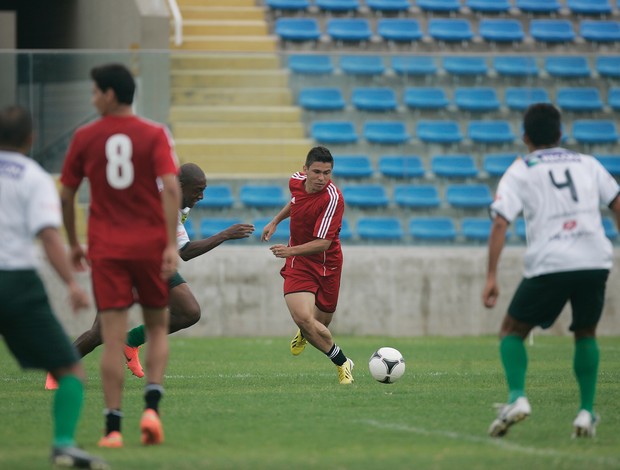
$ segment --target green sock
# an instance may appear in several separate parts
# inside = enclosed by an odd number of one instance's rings
[[[145,337],[145,328],[143,324],[139,326],[134,328],[128,332],[127,337],[127,345],[134,347],[138,347],[144,344],[146,340]]]
[[[574,365],[574,372],[580,389],[581,405],[580,409],[584,409],[593,414],[593,406],[596,389],[599,360],[599,350],[597,340],[592,337],[578,339],[575,343]]]
[[[510,335],[504,337],[500,343],[500,354],[506,377],[509,390],[509,397],[508,402],[513,403],[516,399],[525,395],[525,379],[527,368],[527,353],[523,341],[520,336]]]
[[[83,402],[84,391],[82,382],[74,375],[65,375],[58,382],[58,388],[54,396],[53,405],[54,434],[53,445],[57,447],[74,446],[75,442],[74,438]]]

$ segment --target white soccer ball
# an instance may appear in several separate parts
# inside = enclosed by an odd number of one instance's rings
[[[382,347],[373,353],[369,360],[369,371],[373,378],[379,382],[388,384],[396,381],[405,373],[405,362],[401,353],[396,349],[389,347]]]

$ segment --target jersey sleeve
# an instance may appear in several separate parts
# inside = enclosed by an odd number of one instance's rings
[[[71,141],[69,148],[62,167],[60,180],[63,185],[72,188],[78,188],[84,177],[84,170],[80,160],[81,158],[81,144],[80,131],[78,130]]]
[[[620,187],[615,179],[602,165],[597,159],[593,159],[598,189],[599,189],[599,197],[602,204],[609,206],[618,195],[620,191]]]
[[[496,193],[495,198],[489,209],[490,216],[494,218],[499,214],[509,222],[513,222],[518,215],[523,209],[523,202],[519,195],[519,178],[517,177],[518,165],[523,162],[515,161],[500,180]]]
[[[334,186],[328,187],[327,193],[329,196],[322,212],[316,221],[313,234],[317,238],[331,240],[335,240],[342,225],[342,219],[344,212],[344,201],[341,194],[336,190]]]
[[[41,169],[33,180],[33,183],[28,194],[28,211],[27,216],[28,228],[33,238],[43,229],[47,227],[59,228],[62,223],[62,215],[59,195],[55,184],[51,176],[50,176]]]
[[[186,213],[179,211],[178,223],[177,224],[176,232],[177,250],[179,251],[183,249],[190,241],[187,231],[184,225],[186,218],[188,210]]]
[[[157,176],[162,176],[166,174],[178,174],[178,159],[174,151],[174,142],[169,132],[165,127],[161,127],[158,132],[155,141],[154,156],[156,172]]]

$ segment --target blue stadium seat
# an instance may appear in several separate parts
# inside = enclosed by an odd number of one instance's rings
[[[291,71],[298,74],[317,75],[327,75],[332,74],[334,70],[331,57],[326,55],[291,55],[288,59],[288,66]]]
[[[596,70],[600,76],[610,78],[620,78],[620,56],[598,56],[596,60],[595,66]]]
[[[190,240],[195,240],[196,238],[196,232],[194,228],[194,226],[191,220],[189,218],[184,224],[187,234]]]
[[[488,154],[484,155],[483,160],[483,167],[484,171],[491,176],[496,177],[501,177],[512,163],[514,162],[518,155],[519,154],[513,153],[503,153],[499,154]]]
[[[378,12],[407,12],[411,6],[410,1],[408,0],[366,0],[366,4],[371,11]]]
[[[425,174],[425,169],[422,163],[422,159],[418,156],[414,155],[405,155],[403,156],[381,156],[379,159],[379,170],[382,175],[386,177],[397,178],[406,178],[423,177]]]
[[[238,218],[203,218],[200,223],[200,234],[201,238],[208,238],[215,235],[220,232],[235,224],[244,222]]]
[[[345,109],[345,102],[340,89],[338,88],[304,88],[300,90],[298,98],[298,103],[303,109],[314,111],[333,111]]]
[[[514,19],[506,19],[484,18],[480,21],[479,28],[480,35],[485,41],[492,42],[522,42],[525,36],[521,21]]]
[[[347,205],[352,207],[369,208],[383,208],[388,206],[389,202],[385,187],[379,184],[360,184],[356,185],[346,185],[341,188],[344,200]]]
[[[493,120],[491,121],[470,121],[468,125],[468,136],[473,142],[487,144],[497,144],[510,143],[514,142],[515,136],[513,133],[509,122],[505,120]]]
[[[608,89],[608,103],[611,108],[615,111],[620,111],[620,88],[616,87]]]
[[[439,177],[456,178],[478,177],[478,170],[472,156],[467,154],[456,154],[454,155],[437,155],[432,157],[431,164],[431,169],[434,174]]]
[[[266,6],[273,10],[290,11],[304,11],[308,9],[310,5],[310,0],[265,0]]]
[[[605,43],[620,41],[620,22],[616,21],[605,21],[583,20],[580,24],[580,35],[588,41]]]
[[[548,74],[554,77],[563,77],[568,78],[589,77],[591,74],[590,68],[586,57],[580,56],[552,56],[545,58],[544,67]]]
[[[386,71],[382,56],[373,56],[355,55],[353,56],[342,56],[340,60],[340,67],[343,73],[350,75],[381,75]]]
[[[315,4],[320,10],[330,12],[356,12],[359,8],[359,0],[315,0]]]
[[[400,207],[420,209],[435,208],[439,207],[441,202],[437,188],[434,185],[394,185],[394,202]]]
[[[368,156],[364,155],[339,155],[334,157],[333,175],[336,177],[349,178],[364,178],[372,176],[373,170],[371,162]]]
[[[352,89],[351,101],[355,108],[361,111],[371,111],[384,112],[397,110],[397,103],[396,94],[392,88],[372,88],[360,87]]]
[[[516,7],[522,11],[528,13],[546,13],[544,14],[556,13],[560,10],[561,6],[559,0],[516,0]]]
[[[609,0],[567,0],[567,5],[569,9],[573,14],[582,15],[607,15],[612,13],[612,7]]]
[[[493,66],[498,75],[503,76],[515,76],[519,77],[538,76],[539,72],[538,66],[535,57],[506,56],[493,57]]]
[[[443,57],[443,68],[448,74],[457,75],[479,75],[483,76],[488,74],[488,69],[486,59],[482,57],[453,56],[455,57]]]
[[[583,144],[615,144],[618,140],[618,135],[615,122],[612,120],[575,120],[573,123],[573,135],[577,142]]]
[[[565,111],[584,112],[591,112],[603,110],[603,103],[598,89],[593,87],[564,87],[557,89],[556,100],[557,105]]]
[[[610,240],[615,241],[619,235],[617,227],[614,221],[611,217],[602,217],[602,224],[605,231],[605,234]]]
[[[396,217],[363,217],[357,220],[357,233],[361,240],[376,241],[401,241],[404,235],[400,220]]]
[[[456,88],[454,97],[454,101],[458,109],[463,111],[480,112],[499,111],[500,105],[495,89],[490,87],[468,87],[466,88]]]
[[[377,24],[377,32],[385,41],[404,42],[413,42],[421,39],[423,35],[418,20],[411,18],[385,18],[379,20]]]
[[[474,12],[487,13],[505,13],[509,11],[512,6],[510,0],[467,0],[465,4]]]
[[[417,0],[416,4],[420,9],[424,11],[439,12],[458,12],[461,7],[460,0]]]
[[[550,43],[565,42],[572,42],[575,38],[575,34],[571,20],[553,19],[533,19],[530,23],[529,35],[537,41]]]
[[[597,159],[609,173],[615,176],[620,176],[620,154],[618,155],[594,155]]]
[[[344,218],[343,217],[342,222],[341,229],[339,235],[339,239],[342,240],[349,240],[353,238],[353,234],[352,230],[348,221],[348,219]]]
[[[526,239],[526,226],[525,221],[521,216],[514,221],[515,228],[515,232],[519,239],[523,240],[524,242]]]
[[[404,101],[405,105],[412,109],[444,109],[449,105],[449,101],[446,95],[444,88],[436,87],[406,87],[404,94]]]
[[[364,123],[363,132],[365,139],[369,142],[377,144],[390,144],[395,145],[407,143],[411,137],[408,132],[405,123],[401,121],[368,121]]]
[[[245,184],[240,189],[240,200],[244,206],[254,208],[263,208],[280,207],[285,205],[287,201],[284,194],[282,187],[278,185],[263,185]]]
[[[440,41],[453,42],[470,41],[473,37],[473,33],[470,21],[463,18],[453,19],[435,18],[431,18],[428,23],[428,34],[434,39]]]
[[[546,89],[544,88],[507,87],[505,91],[505,102],[507,107],[512,110],[519,111],[524,111],[530,105],[534,103],[544,102],[545,103],[551,103]]]
[[[290,218],[282,220],[277,226],[276,231],[271,237],[270,242],[286,242],[290,237]],[[261,217],[253,220],[252,222],[255,228],[254,235],[255,238],[260,240],[263,230],[266,225],[273,220],[273,217]]]
[[[196,207],[219,209],[223,209],[232,207],[234,203],[234,199],[231,187],[226,184],[221,184],[217,185],[208,185],[203,194],[203,199],[196,204]]]
[[[426,56],[393,56],[391,62],[392,68],[397,75],[412,75],[416,76],[423,75],[435,75],[437,72],[437,65],[434,57]]]
[[[440,121],[422,120],[417,122],[416,127],[416,133],[419,139],[426,143],[439,143],[444,144],[457,143],[463,140],[463,136],[458,125],[457,121],[450,120]]]
[[[316,121],[311,124],[311,134],[312,138],[319,142],[335,144],[350,144],[358,142],[358,137],[353,123],[349,121]]]
[[[453,184],[446,187],[446,200],[451,206],[459,208],[486,208],[492,203],[493,199],[489,188],[484,184]]]
[[[461,232],[466,240],[485,242],[488,240],[491,231],[492,221],[487,217],[483,218],[471,217],[464,217],[461,222]]]
[[[369,21],[363,18],[333,18],[328,20],[326,30],[329,36],[335,41],[357,42],[370,40],[372,33]]]
[[[283,40],[298,42],[311,41],[316,41],[320,38],[321,34],[318,21],[313,18],[277,18],[275,25],[275,33]]]
[[[409,226],[409,232],[414,239],[428,241],[432,240],[439,241],[451,241],[455,240],[457,234],[455,225],[452,219],[447,217],[418,217],[411,219]]]

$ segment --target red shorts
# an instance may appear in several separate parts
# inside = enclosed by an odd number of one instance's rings
[[[91,259],[92,280],[94,296],[98,311],[113,309],[122,309],[130,307],[138,300],[141,305],[148,308],[165,308],[168,303],[169,291],[167,281],[160,278],[162,262],[161,258],[153,259],[128,260],[122,259]]]
[[[291,259],[289,258],[280,273],[284,279],[284,295],[297,292],[310,292],[315,294],[315,305],[322,311],[328,313],[332,313],[336,310],[339,294],[341,275],[341,268],[337,267],[332,269],[316,263],[308,262],[303,262],[298,258]]]

